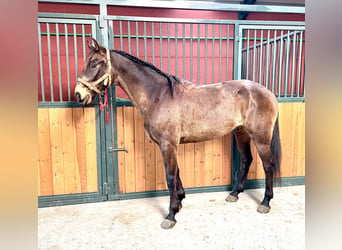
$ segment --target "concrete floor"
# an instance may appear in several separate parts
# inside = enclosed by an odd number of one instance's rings
[[[305,186],[293,186],[289,187],[274,188],[274,198],[271,202],[272,211],[268,214],[260,214],[256,210],[263,197],[264,189],[247,190],[239,195],[239,200],[235,203],[227,203],[225,199],[229,192],[204,193],[187,195],[183,202],[183,207],[176,217],[178,222],[174,228],[169,230],[161,229],[160,225],[167,213],[169,202],[168,197],[162,197],[86,204],[44,208],[38,208],[38,243],[39,249],[160,249],[235,249],[239,250],[252,249],[305,249]]]

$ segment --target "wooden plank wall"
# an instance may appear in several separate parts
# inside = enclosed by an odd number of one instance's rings
[[[143,121],[141,116],[137,110],[133,107],[117,107],[117,123],[118,147],[125,147],[129,153],[118,153],[119,180],[119,189],[120,193],[138,192],[167,189],[165,181],[165,172],[162,157],[158,147],[145,136],[143,128]],[[184,187],[199,187],[208,186],[227,185],[231,184],[231,134],[226,136],[209,141],[200,143],[180,145],[178,152],[178,162],[182,181]],[[283,155],[281,174],[282,177],[296,176],[305,176],[305,103],[279,103],[280,112],[279,121]],[[252,147],[253,161],[248,175],[248,179],[264,179],[264,173],[261,161],[257,153],[254,144]]]
[[[95,108],[38,108],[39,153],[38,164],[38,192],[39,196],[77,193],[92,192],[97,192],[97,165],[96,142],[96,133]]]
[[[165,171],[162,157],[158,146],[147,138],[144,132],[142,116],[134,107],[117,107],[117,121],[118,147],[125,147],[129,153],[118,153],[119,179],[119,193],[139,192],[157,190],[163,190],[167,188],[165,180]],[[182,181],[184,187],[199,187],[208,186],[227,185],[231,183],[231,136],[227,135],[223,137],[205,142],[192,144],[180,145],[178,151],[178,162]]]

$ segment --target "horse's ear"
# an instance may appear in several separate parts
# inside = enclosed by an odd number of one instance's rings
[[[100,46],[97,41],[93,38],[91,38],[93,43],[90,43],[88,39],[87,42],[89,49],[93,50],[98,51],[100,50]]]

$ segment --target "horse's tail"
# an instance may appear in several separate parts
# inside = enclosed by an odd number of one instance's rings
[[[271,143],[270,148],[271,146],[272,161],[273,165],[272,163],[273,172],[275,177],[280,177],[280,173],[281,157],[282,156],[280,138],[279,127],[278,116],[277,116],[273,130],[273,134],[272,136]]]

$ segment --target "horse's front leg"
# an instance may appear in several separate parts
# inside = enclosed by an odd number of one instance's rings
[[[181,206],[178,196],[177,192],[178,182],[177,184],[179,178],[178,175],[177,152],[177,143],[171,143],[168,141],[160,143],[160,149],[163,157],[165,168],[167,186],[168,186],[170,196],[170,200],[169,213],[161,225],[161,227],[165,229],[169,229],[173,227],[176,223],[175,215],[179,210]]]

